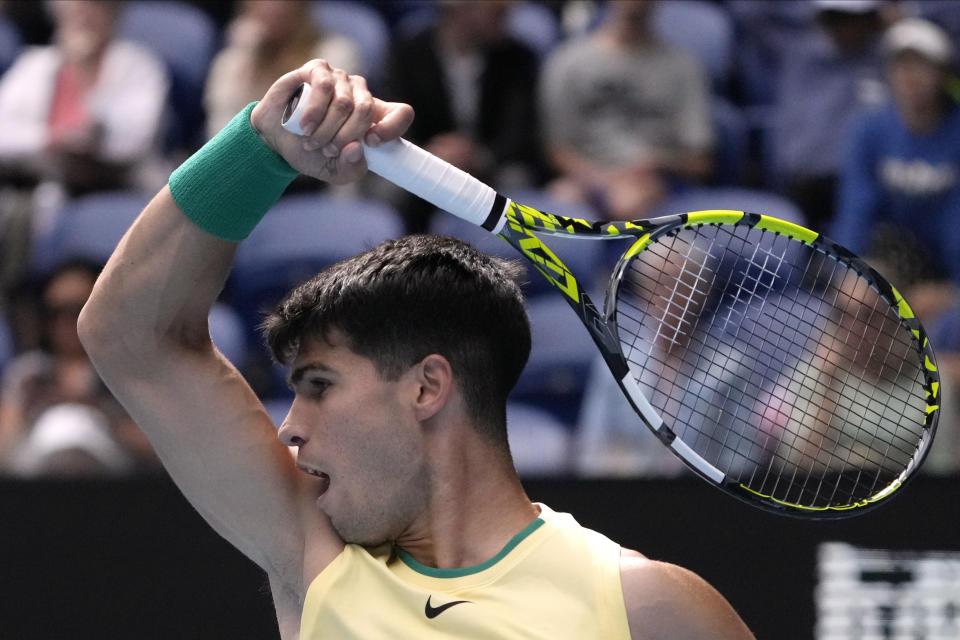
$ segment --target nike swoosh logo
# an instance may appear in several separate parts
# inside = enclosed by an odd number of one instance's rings
[[[427,618],[432,619],[436,617],[448,609],[456,605],[466,603],[470,603],[471,601],[462,600],[454,601],[435,607],[431,606],[431,596],[428,596],[424,611]]]

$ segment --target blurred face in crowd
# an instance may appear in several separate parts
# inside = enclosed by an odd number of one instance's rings
[[[106,48],[113,36],[113,32],[119,8],[116,2],[107,0],[56,0],[50,5],[56,29],[56,40],[67,60],[77,63],[89,62],[99,57]]]
[[[655,0],[618,0],[609,3],[610,20],[638,33],[646,33],[655,4]]]
[[[450,36],[459,40],[461,44],[469,46],[480,46],[495,42],[505,36],[506,15],[512,3],[507,0],[488,2],[479,2],[467,0],[450,0],[440,3],[441,19],[441,28],[447,30]]]
[[[242,6],[242,16],[256,22],[261,31],[260,36],[263,42],[281,44],[288,38],[299,31],[304,21],[312,20],[307,3],[299,0],[246,0]]]
[[[859,13],[828,10],[818,13],[817,18],[818,22],[839,50],[843,52],[852,53],[865,49],[870,43],[882,31],[882,24],[878,13],[874,11]]]
[[[67,357],[79,356],[85,353],[78,337],[77,328],[77,320],[81,309],[92,291],[96,275],[79,268],[64,271],[52,279],[43,292],[43,305],[46,316],[48,336],[51,348],[56,355]]]
[[[909,112],[938,108],[943,99],[943,93],[947,75],[944,67],[913,51],[907,50],[894,56],[890,61],[887,69],[890,87],[895,101],[900,109]]]

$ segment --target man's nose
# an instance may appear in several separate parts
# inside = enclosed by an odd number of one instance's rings
[[[294,402],[280,426],[278,433],[278,437],[283,444],[289,447],[299,447],[305,445],[308,439],[307,431],[303,426],[304,422],[297,417],[296,408],[296,400]]]

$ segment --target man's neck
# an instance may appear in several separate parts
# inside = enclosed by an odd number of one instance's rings
[[[509,456],[490,447],[458,447],[437,458],[445,461],[435,469],[430,506],[420,521],[397,541],[397,545],[423,565],[436,568],[462,568],[474,566],[490,560],[506,546],[513,537],[533,522],[539,514],[539,508],[529,500],[512,466]]]

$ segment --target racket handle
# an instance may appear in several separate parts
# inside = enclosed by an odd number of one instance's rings
[[[364,145],[364,151],[369,169],[392,183],[438,207],[467,221],[496,233],[502,228],[506,203],[504,199],[498,197],[494,189],[472,176],[405,139],[399,139],[374,147]],[[300,121],[309,101],[310,86],[304,83],[291,99],[283,115],[282,126],[288,131],[301,136]],[[494,211],[495,205],[500,210]]]

